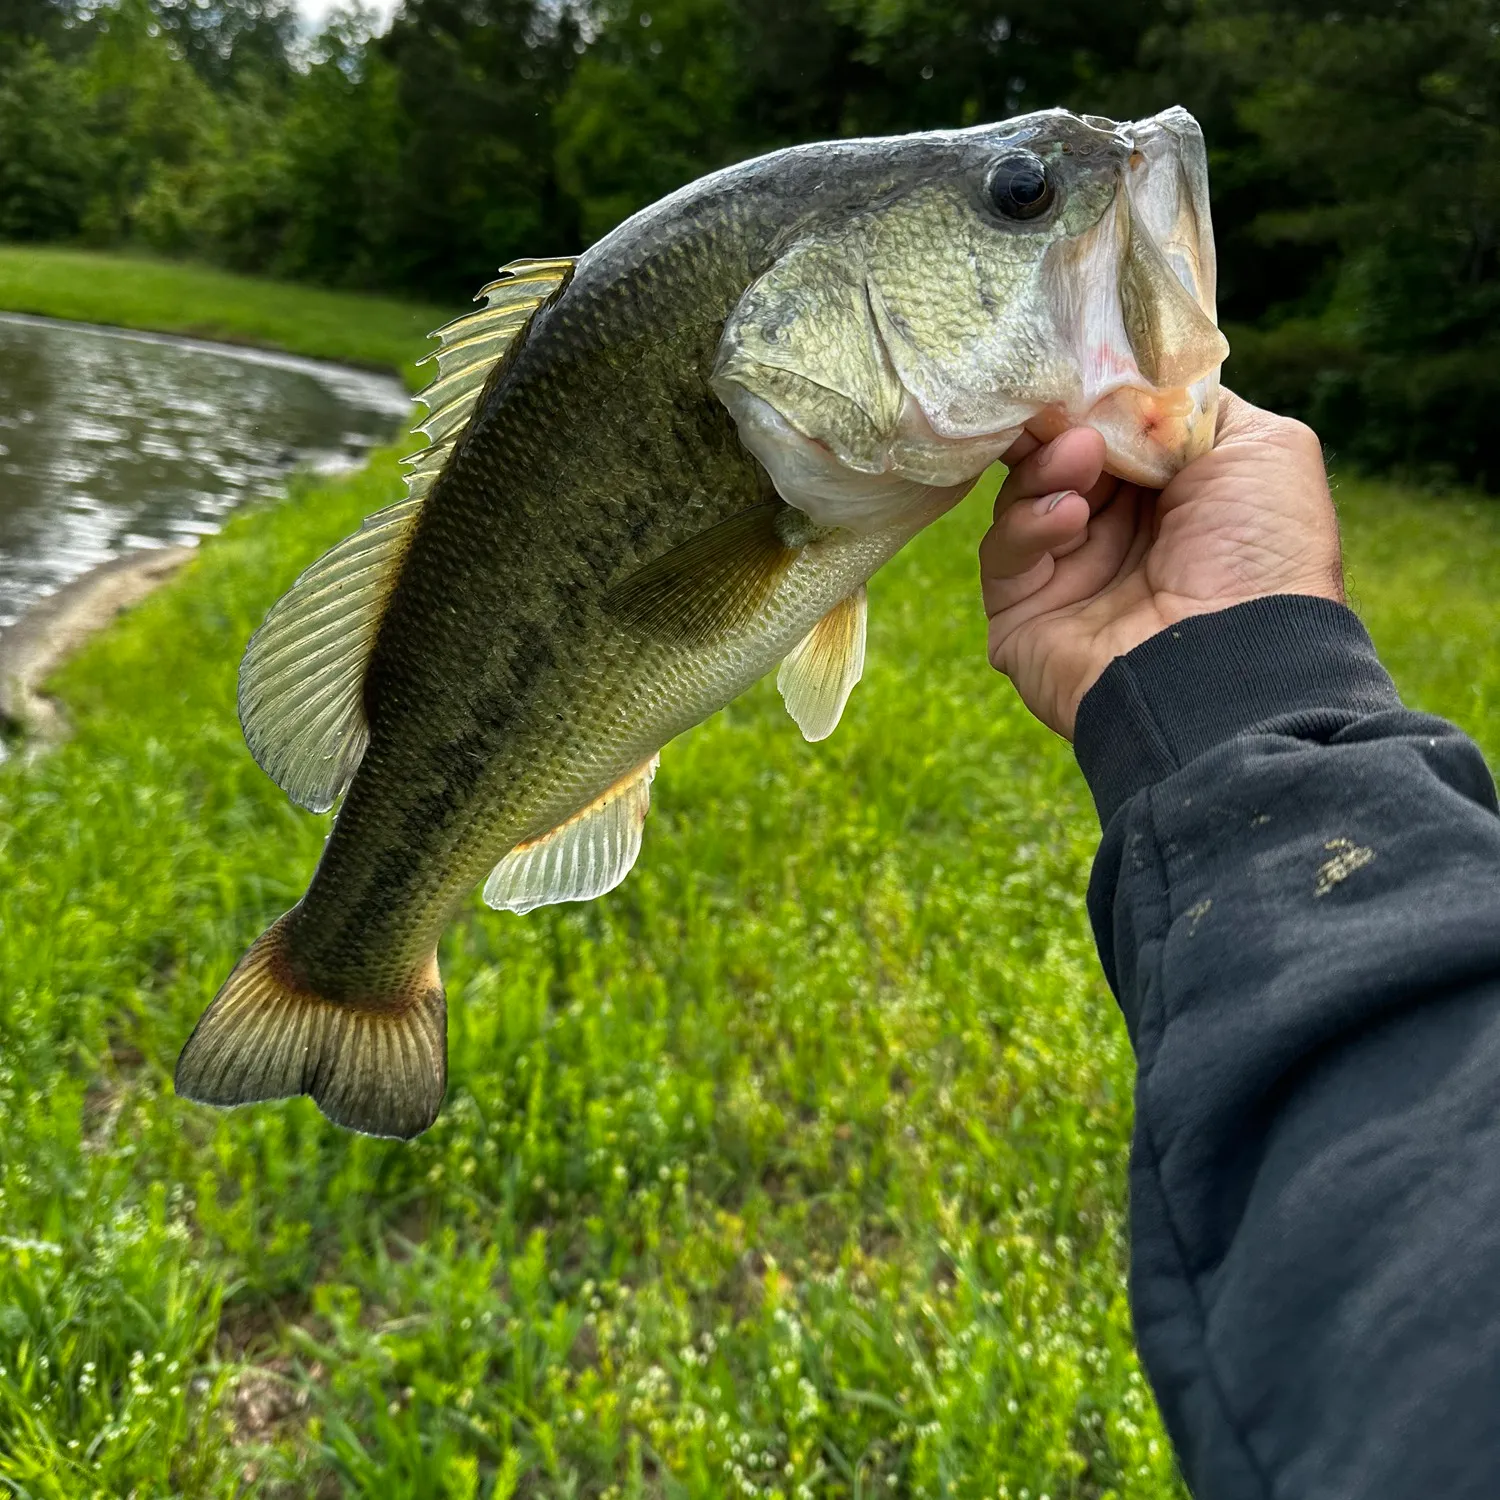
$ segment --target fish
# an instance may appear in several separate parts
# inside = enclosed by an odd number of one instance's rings
[[[335,1124],[372,1135],[413,1138],[436,1120],[447,1086],[446,1007],[436,954],[441,933],[477,884],[490,907],[520,913],[614,889],[636,862],[662,748],[773,670],[789,715],[810,742],[830,735],[864,669],[868,579],[911,538],[953,505],[1020,434],[1091,424],[1105,436],[1110,473],[1156,487],[1212,444],[1224,340],[1216,324],[1214,256],[1203,133],[1184,109],[1129,123],[1054,109],[976,128],[794,146],[712,173],[644,209],[578,256],[513,262],[479,293],[480,308],[442,329],[405,495],[303,572],[249,640],[239,676],[239,711],[250,753],[297,805],[338,814],[304,896],[251,944],[191,1033],[175,1069],[178,1095],[220,1107],[307,1094]]]

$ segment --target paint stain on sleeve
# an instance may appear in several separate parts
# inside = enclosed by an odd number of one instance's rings
[[[1353,873],[1374,861],[1375,853],[1370,847],[1356,845],[1351,839],[1341,837],[1328,841],[1324,847],[1332,856],[1318,867],[1313,893],[1315,898],[1324,897]]]

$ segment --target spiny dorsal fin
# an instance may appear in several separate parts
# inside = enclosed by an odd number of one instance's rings
[[[691,645],[706,644],[741,629],[773,594],[800,553],[802,538],[789,538],[790,526],[807,523],[800,513],[778,501],[753,507],[707,530],[651,562],[608,593],[605,606],[623,622],[663,641]]]
[[[563,291],[573,274],[575,261],[570,258],[511,262],[475,296],[486,301],[485,307],[449,323],[432,334],[441,344],[423,363],[436,362],[439,374],[418,397],[428,412],[413,429],[429,437],[429,446],[406,460],[408,498],[424,499],[472,416],[482,392],[505,356],[515,349],[538,311]]]
[[[809,742],[827,738],[836,727],[849,696],[863,674],[866,639],[867,593],[864,585],[835,605],[785,658],[777,675],[777,685],[788,711]]]
[[[329,810],[351,780],[368,741],[362,689],[371,651],[422,504],[461,438],[486,385],[507,354],[518,345],[536,312],[567,286],[573,260],[515,261],[479,293],[488,305],[437,331],[439,375],[420,397],[429,410],[415,430],[427,433],[431,445],[407,460],[407,499],[373,516],[305,572],[271,610],[249,643],[239,676],[239,711],[247,742],[257,762],[298,804],[318,812]]]
[[[493,908],[523,913],[541,905],[588,900],[610,891],[624,880],[637,858],[659,756],[654,756],[551,832],[517,846],[495,867],[484,886],[483,898]]]

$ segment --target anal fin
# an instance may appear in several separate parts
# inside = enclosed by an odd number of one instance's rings
[[[558,827],[515,848],[493,869],[482,892],[485,903],[497,909],[523,913],[542,905],[588,900],[612,890],[626,877],[637,858],[659,756],[652,757]]]
[[[808,741],[818,741],[828,737],[836,727],[851,692],[862,676],[866,646],[867,591],[863,585],[834,606],[785,658],[777,675],[777,685],[788,711]]]

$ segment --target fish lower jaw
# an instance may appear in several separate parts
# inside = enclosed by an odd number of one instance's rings
[[[1211,446],[1218,387],[1163,390],[1117,383],[1104,390],[1042,405],[1020,422],[1014,404],[997,416],[995,430],[945,437],[913,412],[914,402],[906,401],[901,425],[878,453],[861,462],[839,454],[830,440],[804,434],[765,400],[738,392],[731,407],[740,422],[741,439],[769,473],[780,497],[821,525],[868,535],[922,516],[918,529],[964,496],[982,472],[1026,430],[1044,443],[1077,426],[1098,430],[1106,441],[1106,472],[1122,481],[1161,489],[1186,463]]]
[[[719,393],[737,422],[740,440],[764,468],[781,498],[821,526],[870,536],[922,517],[921,525],[959,500],[996,453],[968,451],[955,463],[956,444],[941,444],[930,452],[904,434],[896,434],[873,455],[840,454],[834,437],[805,433],[768,401],[732,381],[724,381]],[[890,452],[904,443],[904,452]]]
[[[1096,399],[1046,405],[1026,422],[1026,430],[1041,442],[1049,442],[1072,428],[1087,427],[1099,432],[1106,442],[1105,473],[1124,482],[1161,489],[1188,463],[1212,447],[1217,410],[1217,384],[1207,391],[1179,389],[1163,391],[1135,386],[1117,386]]]
[[[915,403],[908,397],[894,453],[893,472],[909,483],[948,484],[964,476],[957,490],[961,494],[1025,432],[1045,443],[1076,427],[1089,427],[1099,432],[1106,442],[1105,472],[1121,481],[1160,489],[1191,460],[1212,447],[1217,410],[1217,377],[1186,387],[1162,389],[1150,385],[1134,370],[1131,377],[1111,379],[1060,399],[1027,408],[1021,401],[1000,399],[992,426],[983,431],[960,431],[950,436],[930,419],[915,420],[911,411]]]

